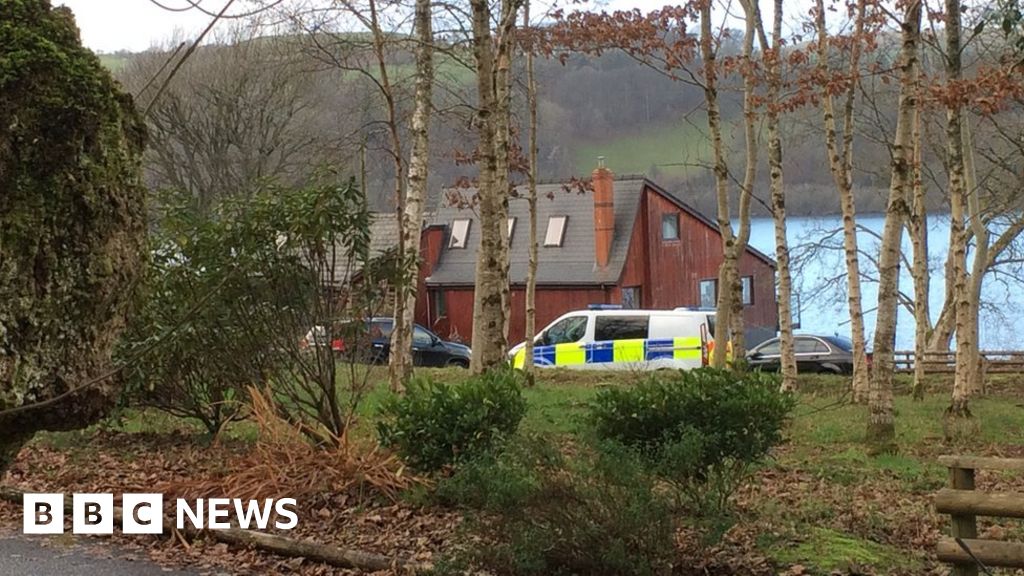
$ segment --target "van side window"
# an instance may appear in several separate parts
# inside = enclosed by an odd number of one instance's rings
[[[556,323],[547,330],[545,335],[544,344],[551,345],[576,342],[585,337],[588,317],[584,316],[573,316],[563,319]]]
[[[606,341],[636,339],[648,339],[649,316],[596,316],[595,321],[595,341]]]

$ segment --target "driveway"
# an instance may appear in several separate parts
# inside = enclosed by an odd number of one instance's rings
[[[95,546],[86,546],[48,537],[37,537],[33,538],[17,535],[0,535],[0,574],[7,575],[42,576],[198,576],[197,572],[174,570],[163,568],[147,560],[131,560],[116,557],[117,549],[95,540]]]

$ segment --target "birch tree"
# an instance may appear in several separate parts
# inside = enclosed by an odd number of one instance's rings
[[[912,139],[915,110],[918,104],[917,83],[922,5],[922,0],[911,0],[904,5],[901,23],[901,45],[898,63],[900,74],[900,87],[896,129],[893,141],[890,186],[878,264],[879,279],[877,317],[874,341],[874,360],[868,395],[868,417],[866,438],[872,451],[876,453],[896,451],[893,399],[894,354],[902,233],[908,210],[907,203],[908,194],[913,185],[913,144]]]
[[[393,196],[400,237],[397,247],[397,259],[402,269],[393,286],[393,326],[389,359],[389,383],[392,390],[400,391],[411,374],[412,364],[412,341],[423,205],[427,185],[432,88],[434,79],[433,62],[434,45],[430,3],[423,5],[417,0],[413,10],[414,39],[411,43],[403,30],[405,20],[398,5],[378,0],[343,0],[327,5],[307,5],[288,16],[304,32],[307,47],[314,58],[341,72],[362,78],[379,99],[381,115],[358,128],[364,132],[380,131],[383,143],[379,148],[388,158],[393,176]],[[394,65],[410,43],[414,47],[415,73],[403,76]],[[415,86],[411,118],[400,104],[410,79]],[[351,34],[352,23],[365,30],[366,34]],[[412,137],[410,153],[406,157],[407,140]]]
[[[753,106],[755,77],[749,71],[755,31],[752,0],[742,3],[747,14],[741,60],[747,65],[743,83],[744,130],[746,154],[746,164],[740,189],[738,214],[739,228],[734,230],[731,221],[729,195],[729,169],[725,158],[718,90],[719,67],[716,42],[712,32],[711,2],[702,3],[699,9],[700,31],[700,49],[703,62],[705,103],[708,126],[711,137],[717,208],[717,222],[723,245],[723,260],[719,269],[715,340],[720,343],[712,357],[712,364],[717,367],[725,367],[727,360],[726,347],[731,340],[734,357],[741,358],[745,354],[742,301],[738,264],[749,240],[751,192],[756,175],[758,147]]]
[[[537,212],[538,119],[537,87],[534,63],[534,56],[532,47],[526,53],[527,83],[527,95],[529,123],[528,162],[528,182],[527,199],[529,215],[528,248],[528,264],[525,291],[525,341],[523,370],[532,378],[534,370],[534,355],[533,344],[536,334],[536,283],[539,253],[538,239]],[[524,28],[530,26],[530,0],[524,0]]]
[[[951,94],[947,99],[946,122],[946,135],[948,183],[948,190],[950,205],[950,257],[951,265],[948,270],[952,277],[955,316],[956,360],[954,383],[951,405],[946,412],[946,436],[957,435],[951,428],[957,426],[959,420],[969,419],[971,415],[968,406],[970,387],[972,350],[975,346],[968,324],[971,313],[971,304],[967,279],[967,237],[965,233],[965,211],[966,189],[964,178],[963,108],[959,98]],[[946,80],[951,88],[962,80],[960,26],[961,21],[959,0],[945,0]]]
[[[757,0],[752,0],[752,12],[767,69],[767,102],[766,121],[771,203],[776,250],[776,261],[778,278],[777,297],[779,321],[780,361],[783,390],[795,390],[797,382],[797,366],[794,351],[793,326],[791,305],[792,301],[792,283],[787,235],[782,143],[779,129],[781,104],[779,100],[782,86],[782,51],[783,45],[782,30],[783,0],[774,0],[771,44],[765,31]]]
[[[389,362],[389,382],[393,391],[400,391],[411,376],[412,364],[413,329],[415,317],[423,209],[427,193],[429,161],[429,127],[432,108],[433,64],[433,39],[431,5],[430,0],[416,0],[414,22],[416,41],[415,55],[416,65],[414,107],[411,122],[413,143],[409,161],[408,185],[400,218],[400,256],[403,262],[401,280],[396,287],[396,302],[394,328],[392,332]]]
[[[474,122],[478,137],[478,210],[480,225],[480,246],[477,254],[473,317],[473,338],[471,370],[478,373],[502,364],[506,359],[510,299],[508,273],[508,239],[506,234],[509,192],[509,152],[510,92],[509,79],[518,7],[518,0],[502,0],[495,38],[491,30],[491,7],[488,0],[470,0],[478,104]]]
[[[852,389],[854,402],[866,401],[869,374],[867,362],[866,343],[860,282],[860,269],[856,219],[856,210],[853,192],[853,150],[855,97],[860,75],[860,59],[865,28],[866,0],[858,0],[854,19],[854,29],[846,75],[842,82],[842,141],[838,139],[831,81],[826,85],[821,98],[822,117],[825,130],[825,140],[829,161],[829,167],[838,193],[843,225],[843,246],[845,258],[847,282],[847,302],[850,318],[854,369]],[[815,17],[818,39],[818,70],[823,79],[829,78],[829,35],[826,22],[826,10],[824,0],[816,0]]]
[[[912,392],[914,399],[923,399],[924,392],[925,364],[923,360],[927,352],[927,342],[931,327],[929,298],[930,294],[930,272],[928,264],[928,227],[924,185],[922,177],[922,115],[920,105],[915,111],[913,140],[914,144],[913,161],[914,179],[910,204],[911,208],[907,223],[907,231],[911,240],[913,255],[911,274],[914,285],[914,296],[913,311],[915,322],[915,356]]]

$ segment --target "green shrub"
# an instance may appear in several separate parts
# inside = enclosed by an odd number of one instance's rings
[[[669,504],[659,493],[635,454],[615,445],[601,450],[582,449],[569,461],[551,443],[542,439],[517,440],[498,456],[490,456],[467,463],[438,483],[437,496],[444,503],[486,511],[488,515],[470,522],[478,537],[471,548],[447,562],[453,572],[480,571],[497,575],[647,575],[665,573],[670,566],[675,528]]]
[[[708,368],[653,376],[633,387],[601,390],[592,405],[588,418],[597,438],[624,446],[639,455],[652,471],[675,486],[679,495],[698,507],[722,511],[729,497],[749,474],[753,465],[762,460],[774,446],[781,442],[783,428],[795,404],[794,396],[780,391],[778,377],[761,373],[739,373]]]
[[[414,379],[403,396],[390,397],[381,408],[382,419],[377,426],[380,443],[394,450],[408,465],[419,471],[438,471],[452,465],[478,457],[490,451],[504,438],[514,433],[526,411],[526,403],[521,392],[520,376],[510,370],[498,370],[474,377],[460,384],[439,383],[427,378]]]

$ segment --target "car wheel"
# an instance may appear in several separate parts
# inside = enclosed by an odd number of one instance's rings
[[[822,367],[823,368],[822,372],[826,374],[835,375],[844,375],[844,370],[840,366],[832,364],[827,364]]]
[[[465,359],[451,359],[447,364],[448,367],[456,367],[465,369],[469,369],[469,361]]]

